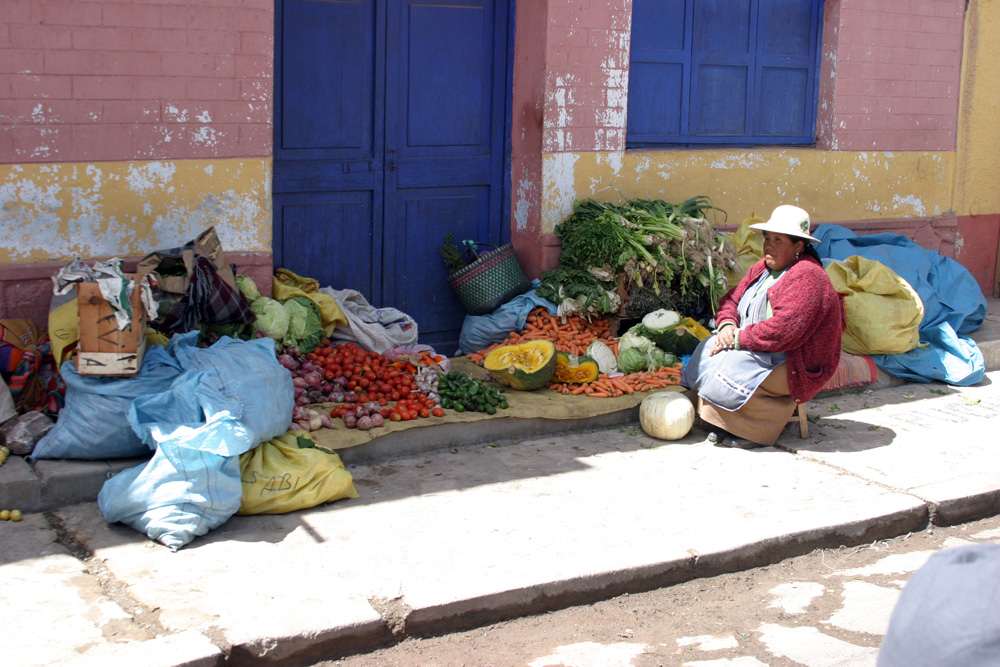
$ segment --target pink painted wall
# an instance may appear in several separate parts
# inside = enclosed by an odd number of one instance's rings
[[[542,149],[544,153],[606,151],[624,151],[632,0],[596,0],[589,2],[570,0],[549,0],[549,7],[546,58],[545,131]]]
[[[818,123],[818,148],[830,150],[955,150],[962,56],[965,0],[914,0],[892,3],[874,3],[867,0],[828,0],[824,6],[824,27]]]
[[[109,0],[1,0],[0,15],[0,163],[105,161],[194,158],[263,157],[271,155],[271,110],[273,55],[273,0],[152,0],[144,2],[113,2]]]
[[[523,268],[529,277],[537,277],[543,261],[538,245],[542,190],[542,149],[544,90],[547,4],[543,2],[521,2],[517,7],[515,30],[515,48],[513,71],[511,183],[512,187],[512,206],[511,239]]]
[[[574,0],[550,0],[546,2],[521,2],[517,4],[513,93],[512,164],[512,239],[527,276],[536,278],[540,271],[557,265],[560,244],[555,234],[540,234],[542,188],[542,158],[543,154],[624,150],[629,39],[631,22],[631,0],[581,2]]]

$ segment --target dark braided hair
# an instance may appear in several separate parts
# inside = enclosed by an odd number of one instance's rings
[[[807,255],[822,263],[822,260],[817,251],[811,242],[807,240],[803,239],[804,245],[801,255]]]

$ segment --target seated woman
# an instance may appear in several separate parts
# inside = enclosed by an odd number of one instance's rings
[[[834,373],[839,362],[844,318],[840,294],[834,288],[810,242],[818,240],[809,234],[810,220],[807,212],[792,205],[777,206],[768,221],[749,226],[764,234],[764,257],[750,268],[738,285],[721,298],[716,318],[716,333],[701,342],[681,375],[681,384],[697,394],[696,407],[700,418],[718,429],[709,434],[709,440],[723,446],[750,448],[774,445],[798,404],[811,400]]]

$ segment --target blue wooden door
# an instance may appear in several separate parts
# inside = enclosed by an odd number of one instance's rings
[[[439,249],[446,234],[499,244],[509,239],[505,184],[508,15],[506,0],[447,0],[430,3],[411,0],[278,0],[276,7],[275,89],[274,240],[275,263],[338,289],[355,288],[376,306],[393,306],[417,318],[421,340],[452,353],[465,314],[446,281],[447,273]]]

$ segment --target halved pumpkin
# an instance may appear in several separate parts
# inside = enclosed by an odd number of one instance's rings
[[[600,369],[596,360],[586,355],[575,355],[559,351],[556,357],[556,368],[553,378],[554,382],[565,383],[589,383],[597,379],[600,373]]]
[[[530,391],[545,387],[552,378],[556,368],[556,350],[553,341],[541,339],[514,345],[501,346],[490,352],[485,358],[483,364],[485,368],[496,381],[515,390]]]

